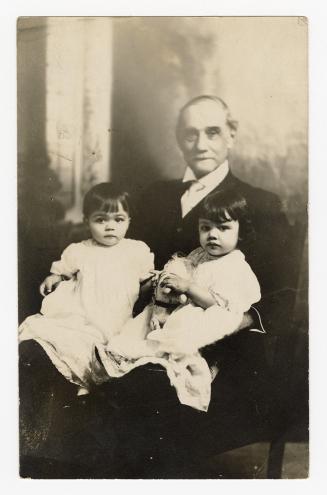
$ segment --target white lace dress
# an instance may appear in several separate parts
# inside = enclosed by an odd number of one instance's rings
[[[41,313],[28,317],[19,328],[20,341],[34,339],[42,346],[57,369],[70,381],[82,387],[88,388],[91,383],[99,384],[109,378],[95,357],[95,348],[105,346],[132,316],[132,311],[139,294],[140,283],[150,276],[149,271],[153,269],[153,255],[144,242],[123,238],[116,246],[108,247],[99,245],[92,238],[85,241],[69,245],[64,251],[60,260],[52,264],[51,273],[73,277],[69,280],[61,282],[57,289],[43,299]]]
[[[251,305],[260,300],[260,287],[256,277],[241,251],[236,250],[220,258],[215,258],[209,255],[200,247],[188,255],[196,267],[193,274],[193,279],[196,284],[210,290],[217,303],[205,310],[191,303],[179,307],[171,313],[162,329],[151,331],[149,323],[151,316],[151,305],[133,320],[127,322],[120,334],[112,339],[101,358],[110,376],[121,376],[136,367],[149,362],[161,364],[166,370],[172,384],[176,389],[179,398],[182,403],[203,411],[208,409],[211,393],[211,376],[209,368],[199,351],[203,347],[213,343],[235,332],[241,323],[244,313],[250,309]]]

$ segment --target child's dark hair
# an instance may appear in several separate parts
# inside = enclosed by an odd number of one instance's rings
[[[237,192],[231,189],[226,189],[215,192],[208,195],[203,204],[199,217],[209,220],[219,224],[230,220],[231,219],[239,222],[239,240],[241,244],[253,241],[255,237],[254,229],[250,217],[247,203],[245,198]]]
[[[115,184],[109,182],[105,182],[96,185],[89,190],[84,197],[83,206],[83,213],[85,218],[88,218],[93,212],[98,211],[109,213],[117,212],[120,204],[130,217],[131,209],[129,202],[129,194]]]

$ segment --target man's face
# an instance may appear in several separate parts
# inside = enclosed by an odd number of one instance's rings
[[[233,134],[226,121],[226,113],[219,103],[213,101],[205,100],[186,108],[181,116],[180,125],[178,132],[178,141],[186,162],[192,170],[197,178],[201,178],[216,169],[226,160],[230,148],[232,148],[234,139]]]

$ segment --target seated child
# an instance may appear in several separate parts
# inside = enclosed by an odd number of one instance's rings
[[[40,290],[45,297],[42,304],[41,313],[28,317],[19,328],[19,341],[33,339],[40,344],[54,365],[65,378],[79,387],[78,394],[87,393],[91,386],[101,383],[109,378],[97,356],[96,350],[107,344],[110,340],[132,316],[133,307],[139,295],[140,285],[151,276],[150,272],[153,268],[153,255],[145,243],[125,238],[130,222],[130,208],[128,202],[128,194],[110,183],[102,183],[93,187],[85,196],[83,206],[84,218],[90,232],[90,239],[69,245],[63,252],[60,260],[53,263],[51,267],[51,273],[41,285]]]
[[[245,313],[261,297],[259,284],[255,275],[246,261],[244,255],[238,248],[240,241],[245,241],[251,234],[245,199],[232,191],[219,191],[208,196],[204,203],[199,222],[199,239],[200,247],[191,252],[183,262],[176,257],[164,267],[164,273],[155,292],[155,300],[137,317],[126,324],[121,333],[112,339],[106,349],[101,355],[101,359],[109,375],[120,376],[136,367],[149,362],[158,363],[164,366],[181,402],[206,412],[209,406],[212,377],[207,363],[201,356],[200,349],[237,331]],[[165,315],[158,318],[158,306],[171,309]],[[187,297],[187,305],[178,299],[182,295]]]

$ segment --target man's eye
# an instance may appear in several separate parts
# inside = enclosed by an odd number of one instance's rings
[[[212,138],[217,136],[220,135],[221,131],[221,129],[219,128],[208,128],[206,131],[207,136]]]
[[[196,140],[197,138],[197,133],[193,130],[188,130],[190,131],[185,131],[184,135],[184,139],[187,141],[192,142]]]

